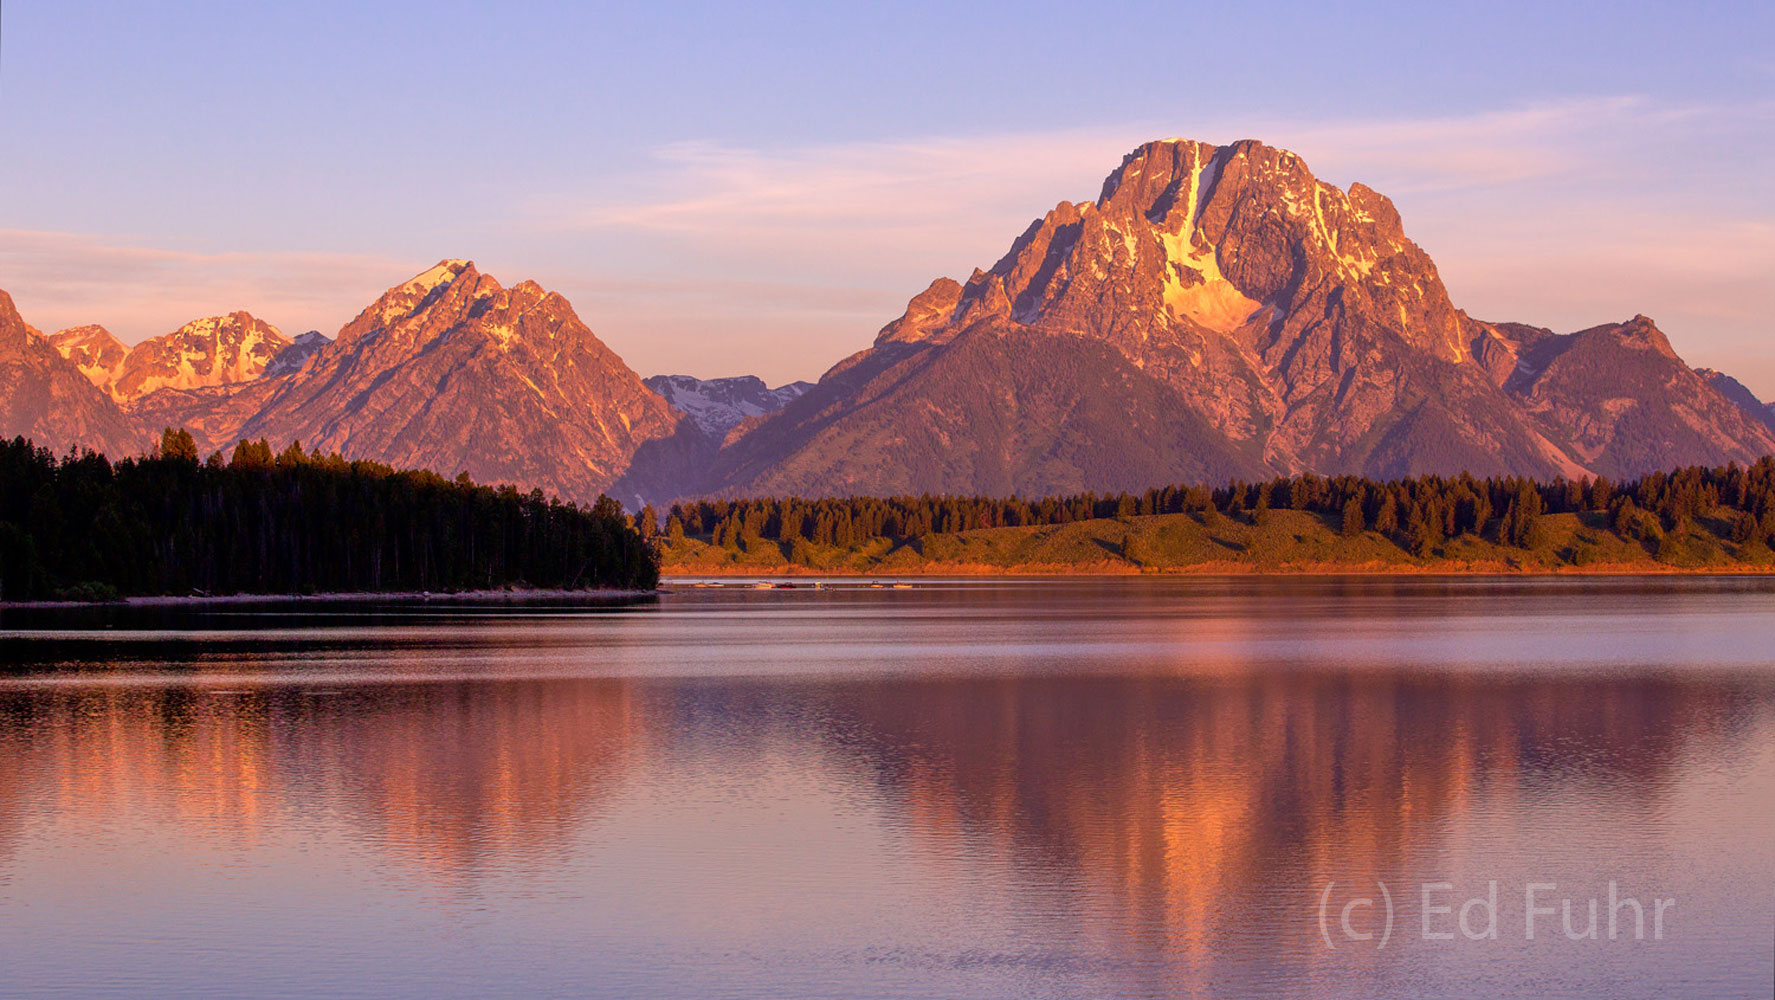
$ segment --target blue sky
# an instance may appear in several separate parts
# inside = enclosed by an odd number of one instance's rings
[[[1648,313],[1692,362],[1730,369],[1767,397],[1775,382],[1775,4],[1398,4],[1347,10],[1311,4],[898,4],[874,10],[831,4],[116,3],[12,0],[0,15],[0,284],[43,329],[100,321],[130,343],[199,316],[243,307],[286,329],[335,331],[382,290],[445,257],[468,257],[508,284],[530,277],[566,294],[592,328],[640,371],[807,379],[861,346],[932,278],[989,265],[1027,223],[1062,199],[1089,199],[1126,150],[1148,137],[1259,138],[1297,150],[1325,181],[1368,183],[1396,200],[1409,233],[1436,259],[1457,303],[1478,316],[1571,329]]]

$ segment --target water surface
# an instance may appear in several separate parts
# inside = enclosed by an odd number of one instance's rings
[[[910,590],[688,590],[623,607],[315,606],[0,612],[0,994],[63,996],[1256,997],[1769,997],[1775,978],[1775,585],[1761,580],[1410,580],[1318,579],[931,582]],[[1460,934],[1459,905],[1498,886],[1496,938]],[[1599,899],[1597,939],[1568,937],[1559,904],[1569,897],[1578,932]],[[1624,902],[1608,939],[1609,886],[1647,911],[1642,936]],[[1526,886],[1556,911],[1525,937]],[[1654,900],[1673,899],[1653,939]]]

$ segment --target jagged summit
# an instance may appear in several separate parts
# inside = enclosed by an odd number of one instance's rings
[[[138,453],[143,440],[119,408],[46,338],[22,320],[9,294],[0,290],[0,439],[21,436],[60,453],[75,448],[97,450],[115,457]]]
[[[385,292],[290,377],[282,378],[239,426],[239,433],[408,466],[545,489],[573,499],[590,500],[619,477],[643,442],[674,433],[679,416],[585,326],[564,298],[528,280],[507,288],[468,261],[448,260]]]
[[[190,389],[248,381],[257,378],[274,358],[291,344],[275,327],[242,310],[230,314],[193,320],[174,331],[126,348],[102,326],[82,326],[62,330],[45,339],[73,363],[93,384],[125,405],[163,388]]]
[[[1680,365],[1661,332],[1643,318],[1575,336],[1584,348],[1555,366],[1553,380],[1512,376],[1521,365],[1543,373],[1557,352],[1534,328],[1478,322],[1455,308],[1430,257],[1407,237],[1397,209],[1386,197],[1358,182],[1345,190],[1317,179],[1300,156],[1250,139],[1224,145],[1172,138],[1140,145],[1107,175],[1095,201],[1062,201],[1018,236],[999,260],[960,283],[941,278],[919,293],[868,349],[835,365],[808,396],[752,430],[716,466],[717,489],[729,492],[1061,491],[1143,487],[1178,481],[1308,471],[1386,476],[1431,472],[1617,475],[1687,461],[1751,458],[1775,449],[1775,439]],[[1631,359],[1641,406],[1612,402],[1605,375],[1562,377],[1592,356]],[[1641,441],[1649,425],[1674,422],[1682,426],[1658,443]],[[1125,405],[1097,407],[1106,394]],[[1098,455],[1091,441],[1120,454]]]
[[[1224,145],[1174,139],[1143,144],[1123,157],[1090,200],[1065,200],[1031,223],[990,267],[929,283],[864,351],[835,363],[816,384],[771,389],[758,380],[657,376],[644,385],[558,295],[529,280],[506,287],[466,259],[447,259],[389,288],[329,341],[313,332],[292,342],[244,312],[197,322],[117,358],[121,347],[99,328],[77,328],[13,353],[28,389],[7,403],[53,445],[127,438],[115,425],[125,412],[148,430],[184,424],[207,450],[246,436],[543,489],[583,501],[611,489],[629,503],[707,492],[737,494],[1076,493],[1298,473],[1601,475],[1617,478],[1680,464],[1750,461],[1775,451],[1770,410],[1726,376],[1690,370],[1646,316],[1564,335],[1526,324],[1478,321],[1454,307],[1431,259],[1410,239],[1392,202],[1361,183],[1342,189],[1318,180],[1299,156],[1249,139]],[[56,423],[42,401],[52,397],[77,417]]]
[[[717,440],[745,420],[774,413],[806,393],[812,387],[811,383],[797,381],[773,388],[756,376],[740,376],[711,379],[701,379],[686,375],[654,375],[643,380],[646,386],[666,399],[673,409],[686,415],[705,434]]]
[[[98,325],[85,325],[65,329],[48,336],[49,343],[76,365],[81,372],[98,387],[108,392],[129,352],[105,327]]]
[[[465,278],[472,284],[491,282],[491,290],[497,290],[498,283],[480,274],[470,260],[446,259],[408,280],[387,290],[341,330],[337,339],[346,342],[380,331],[423,310]]]

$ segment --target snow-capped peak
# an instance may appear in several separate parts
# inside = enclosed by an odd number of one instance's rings
[[[417,292],[422,295],[441,285],[454,281],[463,271],[472,266],[472,262],[461,259],[446,259],[411,279],[402,287],[406,290]]]

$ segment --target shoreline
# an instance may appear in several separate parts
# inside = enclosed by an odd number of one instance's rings
[[[1109,566],[1034,565],[1019,567],[998,567],[975,564],[939,564],[890,572],[814,570],[798,564],[705,570],[675,567],[661,569],[661,585],[696,579],[738,580],[763,578],[826,579],[1011,578],[1118,577],[1368,576],[1558,577],[1775,576],[1775,565],[1746,565],[1695,567],[1629,564],[1598,564],[1590,566],[1512,566],[1501,563],[1468,563],[1444,565],[1301,563],[1267,567],[1233,562],[1152,569]]]
[[[638,599],[659,595],[659,590],[622,590],[618,589],[566,590],[481,590],[454,592],[335,592],[311,594],[159,595],[130,596],[111,601],[49,600],[37,601],[0,601],[0,610],[111,607],[170,607],[302,603],[307,604],[393,602],[463,602],[481,604],[563,602],[603,603]]]

